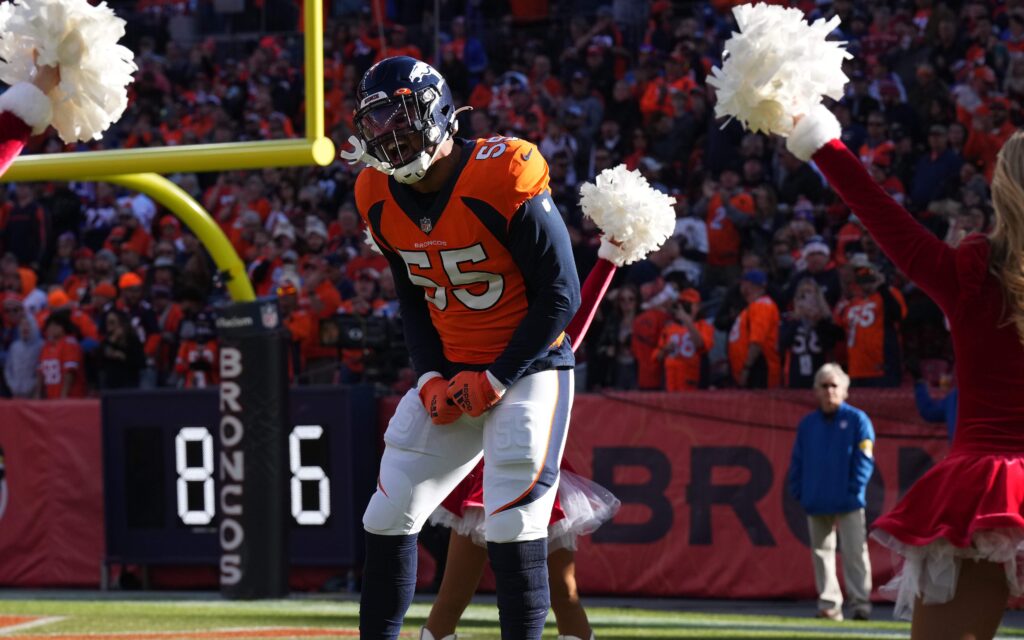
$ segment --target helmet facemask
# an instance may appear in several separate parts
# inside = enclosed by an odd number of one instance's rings
[[[382,101],[374,102],[356,112],[355,123],[360,135],[366,142],[366,151],[381,163],[381,170],[394,176],[400,183],[411,184],[422,179],[435,158],[442,144],[455,130],[446,122],[436,122],[433,105],[441,96],[435,87],[427,87],[415,93],[407,89]]]

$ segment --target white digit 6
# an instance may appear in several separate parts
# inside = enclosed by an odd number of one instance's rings
[[[301,525],[324,525],[331,513],[330,502],[330,480],[321,466],[307,466],[302,464],[301,447],[302,441],[319,440],[324,433],[321,425],[299,425],[294,427],[289,437],[289,462],[292,475],[290,484],[291,492],[291,512],[297,523]],[[318,505],[316,509],[307,510],[303,508],[302,497],[302,482],[316,482],[318,491]]]

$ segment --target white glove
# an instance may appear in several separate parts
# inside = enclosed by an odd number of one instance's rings
[[[360,162],[389,175],[393,173],[393,170],[385,169],[381,163],[372,154],[368,153],[365,142],[359,137],[355,135],[351,135],[348,139],[353,148],[352,152],[342,149],[339,153],[340,158],[346,161],[348,164],[353,165]]]
[[[788,137],[786,142],[787,148],[793,155],[806,162],[820,149],[832,140],[841,138],[842,129],[836,117],[822,104],[818,104],[809,113],[802,117]]]

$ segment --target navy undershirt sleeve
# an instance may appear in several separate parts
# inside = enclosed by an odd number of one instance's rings
[[[393,277],[401,311],[404,336],[417,377],[431,371],[443,372],[446,368],[446,361],[439,335],[432,322],[423,289],[413,284],[409,279],[406,266],[403,260],[393,252],[385,249],[383,252],[388,261]]]
[[[548,353],[552,344],[566,328],[580,305],[580,285],[567,228],[549,193],[545,192],[529,200],[521,206],[510,222],[507,246],[523,277],[529,302],[528,311],[504,350],[489,369],[498,380],[508,387],[520,378],[534,360]]]

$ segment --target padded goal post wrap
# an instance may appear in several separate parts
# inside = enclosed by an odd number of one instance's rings
[[[278,598],[288,593],[288,529],[289,525],[287,437],[289,420],[287,350],[276,299],[263,299],[253,302],[235,303],[221,310],[217,319],[220,342],[220,415],[219,434],[221,450],[217,471],[221,592],[228,599]]]

